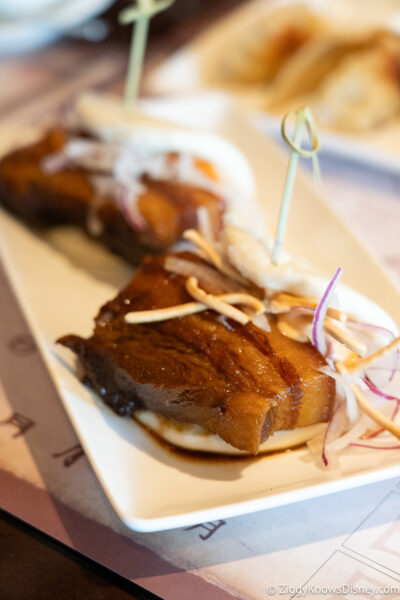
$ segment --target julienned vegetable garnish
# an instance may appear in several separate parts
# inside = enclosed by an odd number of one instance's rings
[[[342,269],[339,267],[316,308],[312,324],[312,343],[320,351],[322,355],[326,355],[328,350],[326,338],[324,331],[325,321],[329,303],[330,303],[332,296],[342,274]]]

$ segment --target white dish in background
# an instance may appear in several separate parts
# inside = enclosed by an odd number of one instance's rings
[[[0,55],[19,54],[47,44],[66,34],[67,32],[93,18],[111,6],[113,0],[41,0],[37,2],[25,0],[19,7],[19,0],[14,3],[15,7],[10,7],[10,0],[4,2],[0,1]]]
[[[63,0],[18,0],[18,2],[11,2],[8,0],[0,0],[0,19],[12,19],[25,18],[29,15],[33,15],[51,7]]]
[[[243,514],[395,476],[400,473],[400,453],[395,451],[379,451],[350,448],[343,452],[340,471],[325,472],[317,466],[306,448],[255,459],[229,459],[225,461],[192,460],[168,451],[133,421],[117,417],[75,378],[71,353],[55,346],[54,341],[58,336],[71,332],[87,336],[91,333],[93,318],[101,304],[112,297],[131,275],[133,269],[72,229],[39,238],[7,214],[0,212],[0,246],[5,266],[76,432],[112,506],[125,524],[134,530],[149,531],[171,528]],[[340,263],[344,270],[344,281],[382,306],[399,322],[400,291],[391,283],[380,267],[324,202],[306,176],[300,173],[295,188],[295,195],[287,233],[287,249],[310,260],[331,275]],[[144,107],[155,116],[170,119],[185,125],[192,124],[223,136],[244,152],[254,170],[259,200],[272,230],[276,221],[287,164],[287,156],[256,130],[222,97],[217,95],[202,98],[147,102]],[[67,249],[66,254],[56,249],[62,246]]]
[[[360,0],[254,0],[245,3],[212,26],[208,28],[195,39],[152,70],[146,77],[146,89],[152,93],[164,95],[189,94],[203,92],[214,88],[234,94],[237,100],[255,115],[255,123],[263,132],[275,136],[280,136],[281,120],[261,109],[265,103],[266,93],[241,87],[234,90],[220,82],[212,86],[202,73],[211,72],[216,56],[220,56],[237,36],[246,29],[250,30],[262,15],[273,14],[274,10],[285,5],[296,4],[305,4],[331,21],[339,23],[341,28],[360,31],[373,25],[382,27],[400,34],[400,3],[396,0],[378,0],[367,2]],[[400,171],[400,115],[380,128],[360,134],[337,133],[319,126],[319,133],[322,149],[353,161],[357,161],[385,169]]]

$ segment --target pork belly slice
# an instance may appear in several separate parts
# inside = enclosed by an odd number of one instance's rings
[[[64,129],[55,129],[48,132],[43,139],[32,145],[12,152],[0,161],[0,205],[31,226],[39,228],[66,224],[78,226],[91,236],[96,238],[114,252],[134,264],[138,264],[144,255],[164,253],[181,237],[183,230],[197,226],[198,207],[206,207],[212,226],[216,232],[220,228],[224,205],[224,201],[209,191],[181,183],[155,180],[145,176],[141,180],[146,189],[138,198],[137,208],[144,220],[144,227],[135,229],[127,222],[114,198],[110,196],[100,197],[92,182],[93,173],[79,167],[67,166],[52,174],[44,172],[42,166],[45,158],[62,150],[71,135]],[[94,213],[102,231],[95,234],[90,226],[90,218]]]
[[[310,425],[329,420],[335,396],[335,381],[318,370],[326,361],[310,343],[299,343],[283,336],[271,318],[271,333],[266,333],[252,324],[240,325],[209,310],[195,315],[149,324],[128,324],[123,316],[131,311],[169,307],[191,301],[185,289],[185,277],[165,271],[163,257],[147,257],[135,277],[117,297],[102,307],[95,321],[94,334],[88,339],[69,334],[58,341],[77,355],[84,374],[83,379],[93,387],[107,404],[121,415],[133,415],[136,410],[143,407],[182,422],[195,423],[216,434],[235,447],[253,454],[257,453],[260,444],[275,431]],[[185,253],[179,256],[198,262],[198,257]]]

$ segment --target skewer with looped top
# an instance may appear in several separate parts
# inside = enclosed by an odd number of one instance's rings
[[[121,11],[119,15],[119,23],[124,24],[135,23],[131,44],[128,72],[125,90],[125,109],[130,110],[134,107],[137,100],[142,71],[150,19],[158,13],[168,8],[173,4],[174,0],[137,0],[136,6],[129,7]]]
[[[308,158],[312,158],[313,162],[314,176],[318,182],[320,179],[320,172],[317,154],[319,147],[319,142],[313,117],[310,110],[306,107],[301,107],[300,109],[288,113],[284,118],[282,122],[282,137],[292,150],[288,167],[283,195],[273,249],[272,252],[271,262],[276,265],[279,263],[279,258],[282,247],[291,203],[299,157]],[[311,146],[309,150],[301,148],[301,143],[304,130],[305,125],[309,135]],[[288,132],[288,121],[294,114],[296,117],[295,129],[293,142],[290,138]]]

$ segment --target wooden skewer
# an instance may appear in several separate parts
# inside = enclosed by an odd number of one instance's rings
[[[388,356],[396,351],[400,348],[400,336],[393,340],[388,344],[374,353],[371,354],[364,358],[358,359],[354,359],[354,357],[351,357],[344,363],[346,368],[347,372],[356,372],[362,370],[364,370],[373,364],[385,357]]]
[[[127,109],[130,110],[135,106],[139,93],[139,87],[143,65],[150,19],[159,12],[171,6],[174,0],[137,0],[136,6],[128,7],[121,11],[119,18],[121,24],[125,24],[135,22],[134,34],[132,38],[125,95],[125,104]]]
[[[318,180],[320,176],[317,154],[319,147],[319,143],[313,118],[309,108],[304,106],[295,111],[288,113],[284,118],[282,122],[282,135],[284,139],[291,148],[291,153],[288,166],[283,194],[271,258],[271,262],[274,266],[278,264],[288,218],[295,180],[299,157],[312,157],[314,170],[314,174]],[[287,131],[287,124],[289,117],[294,114],[296,117],[294,137],[293,142],[290,138]],[[304,125],[307,128],[312,146],[310,150],[305,150],[301,147]]]
[[[386,430],[393,434],[397,438],[400,440],[400,427],[376,409],[365,397],[359,386],[355,384],[349,384],[355,396],[360,409],[366,414],[375,422]],[[348,372],[344,363],[337,362],[335,366],[338,372],[345,375]]]

